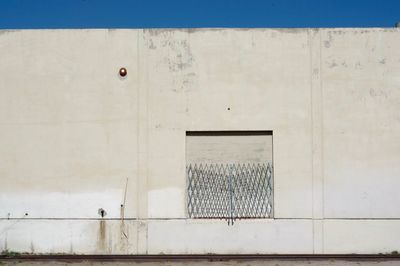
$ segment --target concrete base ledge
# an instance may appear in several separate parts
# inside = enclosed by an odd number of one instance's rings
[[[69,261],[73,262],[84,261],[137,261],[151,262],[164,261],[220,261],[241,260],[245,261],[254,260],[316,260],[334,260],[357,261],[400,261],[400,254],[264,254],[242,254],[238,255],[222,254],[205,254],[183,255],[176,254],[174,255],[54,255],[50,254],[44,255],[22,254],[8,254],[4,255],[0,255],[0,261],[5,260],[32,261]]]

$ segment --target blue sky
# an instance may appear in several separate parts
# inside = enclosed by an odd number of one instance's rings
[[[395,23],[400,21],[400,0],[157,0],[26,0],[0,0],[0,29],[40,28],[180,28],[203,27],[341,27],[393,27]]]

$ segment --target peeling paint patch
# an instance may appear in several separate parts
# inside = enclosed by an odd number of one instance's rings
[[[372,98],[388,98],[387,92],[383,89],[370,88],[369,93]]]
[[[170,42],[169,45],[172,50],[174,53],[172,56],[168,57],[168,63],[170,71],[174,72],[181,71],[188,68],[192,66],[194,60],[191,52],[189,44],[187,40],[180,40],[182,41],[174,42]]]
[[[329,68],[333,68],[337,66],[337,64],[334,60],[332,63],[331,61],[331,65],[330,63]]]
[[[148,47],[153,50],[155,50],[157,48],[154,44],[153,40],[151,39],[149,39],[149,43]]]
[[[324,45],[326,48],[330,48],[330,42],[326,40],[325,42],[324,40]]]
[[[0,30],[0,35],[4,35],[20,31],[21,30]]]
[[[330,48],[332,44],[333,39],[332,34],[331,32],[328,32],[328,40],[325,40],[324,43],[324,47],[326,48]]]
[[[273,28],[275,29],[269,28],[233,28],[229,29],[223,28],[190,28],[186,29],[181,29],[191,34],[203,32],[218,32],[223,33],[231,31],[240,32],[244,32],[248,31],[255,32],[266,32],[273,31],[277,33],[285,33],[294,34],[307,32],[308,28]]]
[[[275,30],[279,33],[285,33],[294,34],[301,33],[305,33],[309,30],[306,28],[281,28],[277,29],[273,29]]]

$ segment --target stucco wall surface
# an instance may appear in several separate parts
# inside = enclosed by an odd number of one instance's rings
[[[381,253],[400,250],[400,140],[400,29],[192,29],[116,30],[40,30],[0,31],[0,250],[39,253],[115,254],[204,253]],[[274,172],[274,219],[237,221],[233,226],[228,226],[225,220],[188,220],[186,210],[186,131],[241,131],[271,131]],[[124,66],[128,72],[127,77],[119,77],[118,70]],[[103,218],[99,215],[99,208],[106,212]]]

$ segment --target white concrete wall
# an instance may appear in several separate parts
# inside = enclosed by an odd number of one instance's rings
[[[194,30],[44,30],[0,31],[0,250],[41,253],[89,253],[147,254],[172,253],[376,253],[400,250],[400,195],[397,191],[400,181],[400,29],[198,29]],[[186,131],[198,130],[273,130],[274,192],[274,219],[238,221],[233,227],[222,221],[187,219],[185,204]],[[124,79],[118,76],[119,67],[127,67],[128,74]],[[102,208],[108,213],[103,220],[99,217],[98,208]]]

